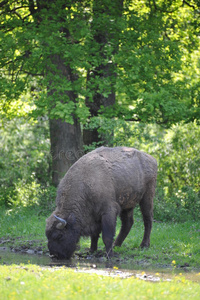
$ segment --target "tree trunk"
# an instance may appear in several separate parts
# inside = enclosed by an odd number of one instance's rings
[[[59,120],[50,120],[50,134],[51,144],[52,166],[52,181],[55,186],[59,185],[60,180],[65,174],[74,162],[78,159],[83,155],[82,146],[82,137],[80,125],[75,118],[74,120],[74,124],[72,125],[62,121],[63,120],[57,119]]]
[[[44,62],[43,68],[47,89],[47,100],[45,104],[48,108],[49,114],[50,135],[52,162],[52,183],[56,186],[58,185],[60,180],[75,161],[83,154],[82,149],[82,135],[79,122],[71,111],[62,118],[66,120],[70,120],[70,124],[59,118],[59,109],[57,106],[59,102],[66,105],[70,102],[76,102],[77,96],[73,91],[72,83],[77,79],[75,70],[72,70],[70,64],[70,60],[66,61],[63,51],[62,42],[66,43],[71,43],[70,38],[70,34],[66,17],[66,7],[70,8],[77,0],[68,2],[61,0],[54,1],[36,0],[38,1],[29,0],[29,9],[38,30],[43,36],[40,46],[42,50]],[[49,38],[54,34],[54,40]],[[57,110],[57,116],[53,111]]]
[[[63,91],[58,93],[56,89],[50,86],[54,86],[55,82],[52,82],[52,78],[57,76],[61,81],[62,83],[62,78],[66,78],[72,83],[78,78],[72,71],[69,65],[66,64],[61,55],[51,55],[50,58],[51,63],[47,68],[48,94],[50,106],[50,138],[51,144],[52,166],[52,182],[56,187],[62,178],[74,162],[78,159],[83,155],[83,148],[81,126],[77,119],[72,114],[71,116],[73,119],[73,124],[68,123],[63,120],[55,118],[53,120],[51,117],[51,110],[55,108],[56,102],[66,103],[70,101],[76,102],[77,95],[72,90],[68,91],[63,90]],[[57,85],[59,88],[59,79]]]

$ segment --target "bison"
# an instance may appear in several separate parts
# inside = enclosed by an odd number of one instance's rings
[[[141,247],[149,247],[153,215],[153,199],[155,191],[157,172],[157,164],[156,159],[149,155],[133,148],[123,147],[108,148],[106,147],[101,147],[81,157],[68,171],[58,186],[56,201],[56,209],[47,220],[46,227],[46,233],[50,255],[60,259],[69,259],[74,252],[81,236],[91,236],[91,252],[96,251],[100,233],[102,232],[102,238],[106,249],[107,257],[111,257],[113,246],[121,246],[124,240],[128,234],[133,224],[133,211],[136,205],[139,204],[143,216],[144,226],[144,234]],[[116,221],[119,214],[122,223],[120,232],[113,245],[113,240],[115,235]]]

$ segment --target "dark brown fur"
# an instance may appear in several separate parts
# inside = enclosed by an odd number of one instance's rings
[[[47,220],[46,229],[46,233],[50,254],[54,255],[59,258],[70,258],[75,250],[77,243],[81,236],[91,236],[91,252],[96,251],[99,235],[102,231],[102,236],[108,257],[112,255],[113,239],[114,239],[117,215],[120,215],[122,223],[121,230],[114,244],[120,247],[133,225],[133,211],[136,205],[139,204],[142,212],[145,229],[141,247],[149,247],[153,216],[153,199],[155,191],[157,172],[157,162],[153,157],[145,153],[132,148],[123,147],[109,148],[101,147],[85,155],[81,158],[71,167],[62,180],[58,188],[56,202],[57,208]],[[56,227],[59,221],[55,219],[54,214],[67,221],[66,227],[62,229],[57,229]]]

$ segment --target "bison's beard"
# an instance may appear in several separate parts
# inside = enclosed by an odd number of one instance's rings
[[[70,259],[74,252],[76,248],[76,245],[79,239],[79,237],[78,233],[71,230],[66,230],[66,232],[62,232],[62,234],[60,230],[55,230],[52,234],[48,235],[47,233],[48,241],[48,248],[51,256],[56,258],[59,259]]]

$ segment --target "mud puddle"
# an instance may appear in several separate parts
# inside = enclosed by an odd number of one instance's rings
[[[194,281],[200,283],[200,270],[173,270],[168,267],[163,268],[163,267],[154,268],[151,266],[139,266],[133,262],[126,264],[122,264],[116,261],[112,262],[112,260],[108,261],[103,257],[96,258],[89,256],[83,259],[78,256],[70,260],[57,261],[53,261],[47,254],[42,254],[24,253],[11,251],[5,247],[0,247],[0,264],[4,264],[8,265],[13,264],[36,264],[42,267],[54,268],[56,269],[60,267],[72,268],[77,272],[81,272],[106,276],[125,278],[134,277],[138,278],[142,280],[156,282],[163,281],[169,281],[176,276],[183,277],[188,280]]]

